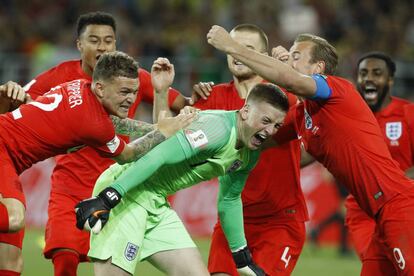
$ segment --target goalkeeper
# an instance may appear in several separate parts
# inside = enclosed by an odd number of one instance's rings
[[[209,275],[199,252],[178,216],[169,206],[166,197],[181,189],[215,177],[219,176],[218,214],[240,275],[264,275],[263,270],[253,263],[244,235],[241,193],[249,172],[256,165],[262,143],[281,127],[288,109],[288,102],[285,94],[272,84],[257,84],[251,91],[243,108],[238,111],[210,111],[200,112],[197,119],[188,127],[157,146],[136,162],[123,165],[113,165],[102,174],[97,181],[94,191],[96,197],[80,202],[76,207],[78,228],[92,229],[97,235],[91,235],[91,244],[88,256],[93,260],[95,275],[126,275],[133,274],[138,261],[147,260],[160,270],[170,275]],[[108,221],[109,210],[111,214]]]

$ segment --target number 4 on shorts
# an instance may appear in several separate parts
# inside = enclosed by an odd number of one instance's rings
[[[281,260],[285,263],[285,267],[286,269],[288,265],[291,258],[291,255],[288,255],[288,252],[290,248],[289,247],[285,247],[284,251],[281,257]]]

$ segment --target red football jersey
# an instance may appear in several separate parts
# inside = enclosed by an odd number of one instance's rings
[[[111,157],[119,155],[126,144],[116,136],[112,122],[104,108],[90,89],[90,82],[86,80],[75,80],[75,81],[63,84],[52,89],[48,93],[34,101],[0,117],[0,135],[19,174],[34,163],[56,155],[64,153],[70,148],[83,145],[92,146],[104,156]]]
[[[115,162],[112,159],[100,157],[98,153],[92,148],[88,147],[84,147],[78,151],[65,155],[56,157],[57,164],[52,175],[52,191],[61,192],[86,198],[90,196],[96,180],[102,172]],[[39,75],[24,87],[33,98],[42,95],[58,84],[80,78],[92,79],[82,71],[80,60],[73,60],[62,63]],[[128,117],[133,118],[137,108],[142,100],[149,103],[153,104],[153,89],[151,81],[151,75],[145,70],[139,68],[138,75],[140,83],[137,98],[128,113]],[[169,98],[169,104],[171,105],[179,94],[175,89],[170,89]],[[121,138],[127,141],[126,137]]]
[[[299,166],[300,158],[299,140],[296,140],[280,146],[281,147],[267,149],[261,155],[258,163],[249,176],[245,187],[242,193],[242,199],[244,210],[244,220],[247,221],[252,218],[256,223],[258,219],[266,220],[269,216],[280,218],[293,218],[300,221],[304,221],[308,220],[308,214],[303,194],[301,190],[299,176],[300,170]],[[233,82],[215,85],[210,95],[207,100],[200,99],[194,106],[201,109],[214,109],[237,110],[241,108],[244,104],[245,100],[240,97]],[[297,98],[291,94],[287,94],[291,105],[296,104]]]
[[[330,97],[325,100],[307,100],[296,106],[295,127],[299,138],[307,150],[311,154],[331,172],[339,183],[343,184],[356,199],[361,208],[369,215],[373,217],[385,202],[412,186],[412,182],[407,178],[391,156],[375,117],[352,84],[346,80],[338,77],[328,76],[326,80],[332,92]]]
[[[386,143],[390,151],[392,158],[397,161],[403,172],[414,165],[414,105],[409,102],[409,101],[395,97],[392,97],[390,104],[384,109],[374,113],[377,120]],[[354,197],[350,195],[347,197],[346,204],[350,208],[358,208],[357,204]],[[351,207],[352,204],[355,207]]]

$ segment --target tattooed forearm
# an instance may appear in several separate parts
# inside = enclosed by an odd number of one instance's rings
[[[133,149],[133,153],[131,159],[129,162],[137,160],[144,155],[153,148],[162,142],[166,140],[166,137],[158,130],[153,130],[145,135],[145,136],[140,138],[133,141],[128,144]]]
[[[151,124],[141,121],[130,119],[129,118],[123,119],[120,118],[115,116],[111,116],[112,121],[115,128],[116,133],[129,136],[140,137],[154,130],[155,129],[155,125]]]

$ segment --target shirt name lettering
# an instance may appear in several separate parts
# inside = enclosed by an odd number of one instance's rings
[[[78,80],[73,82],[68,85],[68,90],[69,102],[70,108],[74,108],[74,107],[82,104],[83,103],[82,96],[80,92],[80,80]]]

